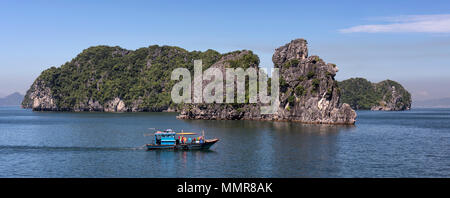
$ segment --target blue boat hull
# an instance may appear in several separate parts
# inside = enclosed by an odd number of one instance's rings
[[[167,145],[163,145],[147,144],[146,146],[148,151],[149,150],[162,150],[166,149],[179,150],[197,150],[208,149],[217,142],[220,140],[218,139],[215,139],[211,140],[206,140],[205,142],[201,143],[193,143],[185,144]]]

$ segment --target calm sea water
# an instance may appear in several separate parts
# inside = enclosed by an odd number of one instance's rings
[[[450,177],[450,109],[418,109],[402,112],[381,112],[359,111],[357,124],[353,126],[305,125],[297,123],[252,121],[225,121],[177,120],[174,113],[82,113],[34,112],[16,107],[0,107],[0,177]],[[221,140],[208,151],[146,151],[142,146],[153,141],[151,136],[144,136],[153,132],[147,128],[171,128],[175,130],[196,131],[204,130],[207,137]]]

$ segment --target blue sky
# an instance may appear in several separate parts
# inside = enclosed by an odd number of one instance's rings
[[[85,48],[96,45],[120,46],[129,49],[135,49],[155,44],[180,46],[188,50],[202,50],[213,49],[223,52],[241,49],[250,49],[260,56],[261,66],[272,67],[271,59],[274,49],[296,38],[304,38],[308,40],[310,53],[321,56],[325,61],[337,64],[340,69],[336,78],[341,80],[353,77],[363,77],[375,82],[387,79],[399,81],[413,94],[413,98],[418,100],[450,96],[450,1],[378,1],[368,2],[350,1],[192,1],[0,1],[0,8],[0,96],[17,91],[24,93],[41,71],[52,66],[58,66],[72,59]]]

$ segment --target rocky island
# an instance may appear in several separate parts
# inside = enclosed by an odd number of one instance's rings
[[[171,101],[170,94],[171,89],[175,82],[170,80],[170,74],[174,68],[184,67],[193,72],[194,60],[202,59],[204,69],[215,67],[222,69],[229,67],[259,68],[259,57],[248,50],[236,51],[224,54],[211,50],[203,52],[186,50],[178,47],[164,46],[152,46],[135,50],[127,50],[119,47],[99,46],[88,48],[71,60],[60,67],[52,67],[46,70],[36,79],[27,92],[22,103],[22,107],[31,108],[36,111],[103,111],[107,112],[172,111],[180,111],[179,119],[236,119],[290,121],[296,121],[304,123],[337,124],[354,124],[356,119],[356,113],[349,105],[340,101],[341,93],[337,82],[334,78],[339,68],[334,64],[326,63],[317,56],[308,56],[307,41],[303,39],[296,39],[287,44],[276,49],[272,59],[275,67],[280,69],[280,101],[278,111],[273,114],[260,114],[259,109],[260,104],[176,104]]]
[[[170,80],[170,74],[176,67],[185,67],[192,71],[194,59],[203,59],[203,65],[207,68],[213,63],[218,61],[224,55],[214,50],[208,50],[204,52],[194,51],[190,52],[178,47],[153,45],[148,47],[135,50],[127,50],[119,47],[101,46],[90,47],[79,54],[75,58],[59,67],[52,67],[42,72],[27,91],[21,106],[25,108],[31,108],[36,111],[77,111],[132,112],[150,111],[154,112],[169,111],[176,111],[177,105],[171,102],[170,92],[174,82]]]
[[[180,114],[177,118],[186,119],[234,119],[257,120],[294,121],[305,123],[332,124],[355,124],[356,113],[348,104],[340,103],[340,91],[338,87],[338,83],[334,78],[339,68],[334,64],[326,63],[317,56],[308,56],[307,41],[303,39],[296,39],[287,44],[276,49],[272,59],[275,67],[280,69],[280,101],[278,111],[273,114],[261,114],[259,110],[260,104],[195,104],[183,106]],[[220,60],[218,64],[212,66],[217,68],[229,67],[229,64],[223,64]]]
[[[373,83],[363,78],[353,78],[339,82],[339,86],[342,91],[342,102],[350,104],[353,109],[360,110],[372,110],[395,111],[410,110],[412,101],[411,95],[402,85],[397,82],[390,80],[385,80],[378,83]]]

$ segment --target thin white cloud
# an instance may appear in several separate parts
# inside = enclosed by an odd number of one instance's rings
[[[450,14],[445,14],[443,15],[408,15],[393,17],[384,17],[379,19],[383,21],[389,23],[387,24],[361,25],[339,30],[342,33],[347,33],[364,32],[368,33],[391,32],[410,32],[433,33],[450,33]]]

